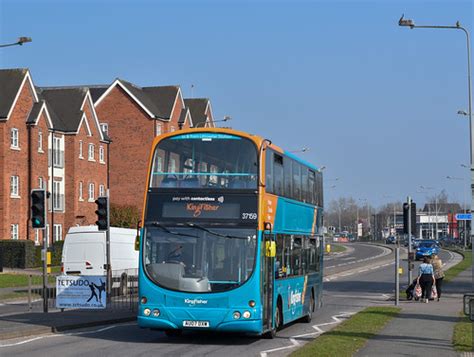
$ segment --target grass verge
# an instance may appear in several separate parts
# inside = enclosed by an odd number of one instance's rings
[[[386,323],[396,316],[401,309],[393,307],[369,307],[356,314],[333,329],[323,334],[317,338],[291,354],[291,357],[320,356],[351,356],[362,347],[364,346],[367,340],[371,338],[386,325]]]
[[[337,244],[331,244],[331,253],[338,253],[343,252],[347,250],[347,248],[341,245]]]
[[[472,351],[472,323],[467,316],[461,313],[461,318],[459,322],[455,324],[453,335],[453,345],[455,350],[459,352],[468,352]]]
[[[455,278],[460,273],[468,268],[472,265],[472,252],[469,250],[464,251],[458,250],[452,250],[464,256],[463,260],[457,264],[446,271],[445,272],[445,277],[443,281],[448,282]]]
[[[16,274],[7,273],[3,274],[0,274],[0,288],[6,288],[27,287],[28,285],[28,274]],[[33,275],[31,278],[31,282],[32,286],[38,285],[42,285],[43,281],[41,275]],[[55,283],[57,277],[49,275],[48,280],[49,283]]]

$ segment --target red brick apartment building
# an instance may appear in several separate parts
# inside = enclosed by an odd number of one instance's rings
[[[102,126],[107,129],[107,134],[112,141],[110,153],[110,189],[111,203],[118,205],[131,205],[137,207],[141,211],[143,200],[150,150],[154,137],[163,133],[191,127],[200,122],[206,123],[198,126],[213,126],[213,117],[209,99],[200,99],[184,100],[180,86],[141,87],[121,79],[117,79],[109,87],[97,86],[90,88]]]
[[[41,231],[32,229],[29,219],[30,191],[35,188],[45,188],[52,193],[49,202],[48,231],[53,240],[62,240],[69,227],[78,224],[93,224],[95,220],[95,198],[106,190],[108,138],[101,131],[90,92],[86,89],[48,88],[36,88],[27,69],[0,69],[0,136],[2,144],[0,148],[0,224],[0,239],[32,239],[39,245],[42,241]]]
[[[132,205],[141,209],[149,155],[153,138],[163,133],[191,127],[214,127],[213,116],[209,98],[184,99],[179,86],[140,87],[121,79],[115,80],[111,85],[75,87],[57,87],[41,88],[35,87],[28,69],[2,69],[0,75],[0,150],[0,239],[31,239],[39,245],[42,241],[42,231],[32,229],[29,219],[30,191],[35,188],[44,188],[50,191],[48,223],[48,237],[54,241],[63,239],[69,227],[76,225],[91,225],[96,221],[94,199],[105,194],[109,183],[111,203],[119,205]],[[106,177],[109,169],[109,182]]]

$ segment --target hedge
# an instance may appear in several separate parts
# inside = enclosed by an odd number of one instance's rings
[[[35,246],[33,241],[23,240],[0,240],[0,249],[3,255],[3,267],[24,269],[29,268],[41,267],[42,263],[41,256],[42,246]],[[52,253],[52,257],[51,265],[56,266],[60,265],[63,245],[64,241],[53,242],[53,245],[47,249]]]
[[[1,240],[0,243],[1,255],[3,258],[3,266],[11,268],[19,268],[21,269],[28,268],[36,267],[35,246],[33,241],[21,240]]]

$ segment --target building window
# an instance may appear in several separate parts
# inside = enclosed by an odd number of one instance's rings
[[[79,142],[79,158],[82,159],[83,159],[83,142],[81,139]]]
[[[88,149],[88,160],[91,161],[95,161],[94,156],[94,144],[89,144]]]
[[[18,224],[11,224],[11,239],[14,240],[18,240],[18,236],[19,226]]]
[[[102,132],[106,134],[108,137],[108,124],[106,123],[101,123],[100,125]]]
[[[81,180],[79,183],[79,201],[83,201],[83,183]]]
[[[10,196],[13,197],[19,197],[19,176],[11,176],[10,183]]]
[[[173,126],[170,127],[170,132],[174,132],[175,131],[175,127]]]
[[[105,163],[104,156],[104,148],[105,147],[101,146],[99,148],[99,159],[100,163]]]
[[[41,129],[39,129],[38,134],[38,152],[42,153],[44,152],[43,149],[43,134]]]
[[[105,195],[105,187],[104,185],[100,185],[99,188],[99,197],[104,197]]]
[[[94,195],[95,187],[94,183],[90,183],[89,186],[88,194],[88,198],[89,202],[94,202],[95,198],[94,200]]]
[[[61,190],[61,183],[58,181],[53,181],[53,193],[54,191],[53,198],[53,206],[54,210],[63,210]]]
[[[56,241],[61,241],[62,239],[62,225],[60,224],[54,224],[53,231],[53,240]]]
[[[63,167],[62,156],[63,158],[63,153],[61,150],[61,139],[56,137],[53,137],[53,152],[54,150],[53,161],[54,167],[58,167],[61,168]]]
[[[156,134],[157,136],[162,134],[162,125],[161,123],[157,123],[156,128]]]
[[[39,189],[43,189],[45,188],[44,185],[44,181],[42,177],[38,177],[38,187]]]
[[[18,149],[19,149],[19,132],[17,128],[12,128],[11,131],[11,148]]]

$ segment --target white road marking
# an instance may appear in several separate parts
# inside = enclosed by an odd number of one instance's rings
[[[333,321],[331,322],[324,323],[313,325],[312,328],[316,331],[308,333],[292,336],[288,338],[288,339],[291,344],[286,346],[276,348],[263,351],[259,352],[261,357],[267,357],[269,353],[275,352],[283,350],[290,349],[296,347],[300,345],[300,343],[297,339],[311,336],[315,337],[325,332],[321,327],[324,326],[332,325],[341,323],[343,319],[345,319],[351,316],[357,312],[344,312],[337,315],[332,316]]]
[[[126,323],[128,324],[124,324],[109,326],[94,330],[91,330],[73,333],[57,334],[50,333],[52,334],[47,334],[28,339],[13,343],[8,343],[4,344],[0,343],[0,348],[12,347],[21,345],[39,340],[49,338],[69,336],[78,336],[86,334],[97,333],[109,330],[118,327],[126,325],[130,325],[132,323]]]

